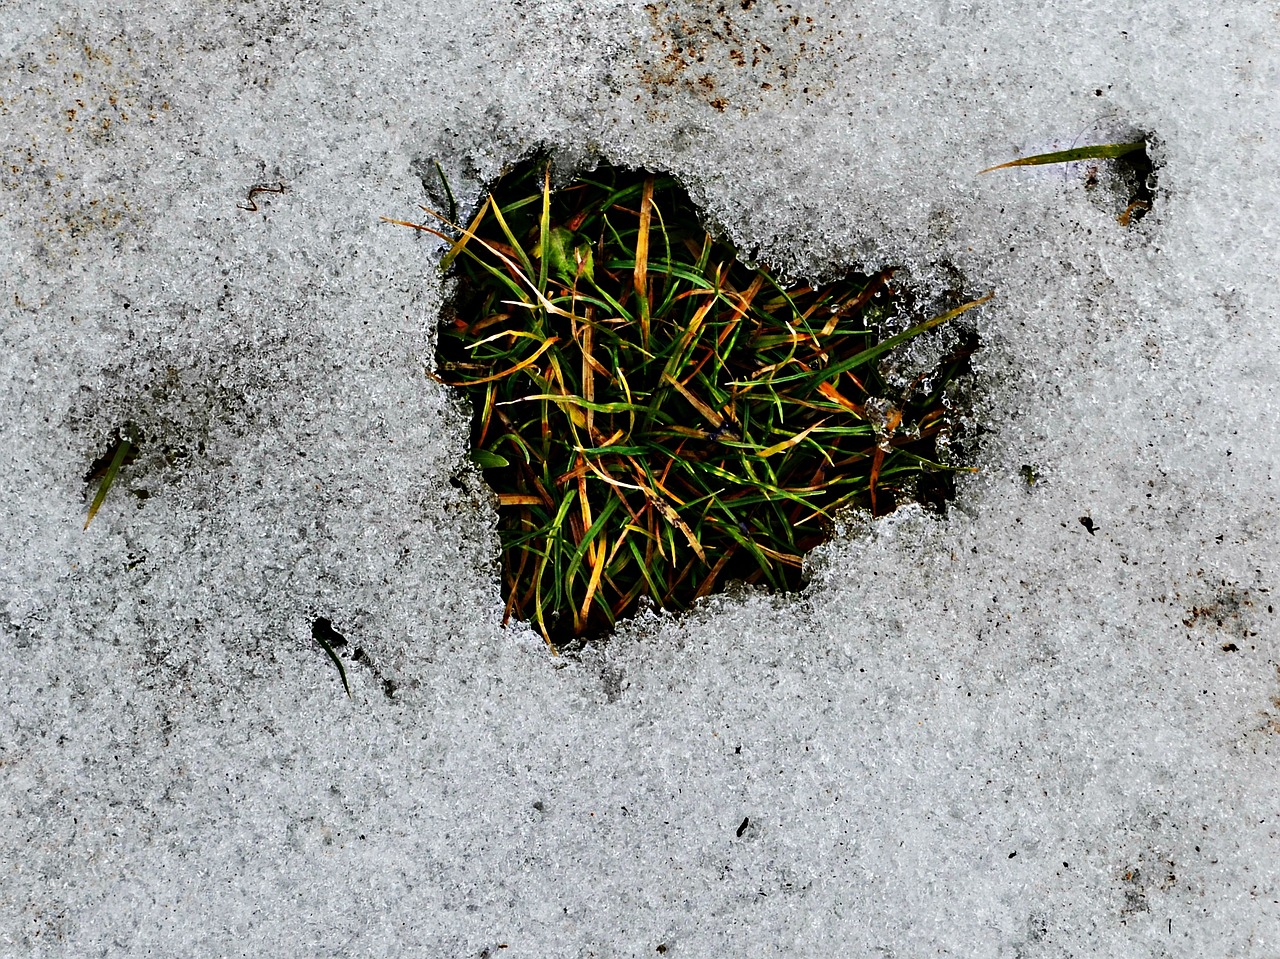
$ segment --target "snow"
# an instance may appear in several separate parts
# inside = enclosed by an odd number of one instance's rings
[[[266,955],[664,956],[1275,956],[1280,949],[1280,647],[1277,632],[1277,312],[1277,12],[1266,4],[1087,4],[662,2],[222,3],[145,2],[128,13],[98,2],[10,5],[0,32],[0,298],[4,311],[0,399],[7,456],[0,460],[0,663],[11,690],[0,718],[0,953],[17,956]],[[736,243],[797,273],[901,263],[926,287],[952,265],[994,301],[980,312],[977,466],[944,519],[914,509],[850,526],[813,557],[813,583],[799,596],[721,595],[684,617],[645,614],[584,657],[553,659],[528,628],[501,628],[494,508],[466,460],[466,411],[426,377],[442,295],[431,240],[386,223],[436,199],[438,160],[464,207],[490,176],[537,148],[673,170]],[[1126,231],[1072,169],[979,170],[1018,155],[1149,132],[1160,184],[1153,211]],[[148,439],[87,533],[84,473],[126,420]],[[345,661],[352,699],[310,633],[326,617],[369,662]]]

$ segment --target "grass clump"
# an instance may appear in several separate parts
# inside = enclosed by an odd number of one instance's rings
[[[941,395],[977,344],[971,336],[903,390],[886,384],[879,363],[891,350],[988,299],[974,300],[880,340],[874,329],[902,310],[891,270],[814,285],[783,283],[707,232],[686,192],[671,177],[604,166],[553,192],[548,166],[530,161],[496,183],[469,225],[404,223],[450,242],[442,267],[457,272],[458,295],[440,333],[437,379],[465,391],[473,403],[472,457],[499,498],[505,615],[533,621],[549,643],[602,634],[646,598],[663,608],[682,609],[736,578],[784,591],[799,588],[804,554],[827,538],[834,513],[850,505],[885,513],[919,476],[953,470],[939,461],[935,439],[946,418]]]

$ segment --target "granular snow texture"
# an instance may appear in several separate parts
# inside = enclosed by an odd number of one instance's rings
[[[4,309],[0,363],[0,662],[9,690],[0,721],[0,954],[7,956],[641,956],[1274,957],[1280,954],[1280,690],[1278,462],[1280,142],[1280,10],[1273,2],[1053,3],[510,0],[303,3],[298,0],[145,0],[133,7],[65,1],[0,4],[0,309]],[[945,517],[912,507],[873,521],[853,519],[811,558],[811,584],[796,597],[737,590],[680,617],[645,613],[584,655],[553,657],[527,625],[501,626],[495,506],[467,457],[468,410],[427,376],[442,301],[438,241],[380,221],[444,203],[437,163],[465,209],[501,170],[538,149],[569,166],[600,160],[672,171],[736,245],[796,276],[901,263],[917,288],[997,294],[976,316],[982,338],[968,426],[976,464]],[[1152,211],[1125,229],[1123,191],[1088,164],[976,172],[1019,155],[1147,135],[1159,182]],[[87,471],[125,423],[145,438],[87,532]],[[311,630],[323,618],[340,634],[351,699]]]

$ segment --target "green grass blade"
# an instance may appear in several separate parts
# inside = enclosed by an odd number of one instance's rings
[[[529,257],[507,223],[500,202],[491,202],[490,207],[508,242],[515,251],[523,269],[525,278],[531,282],[531,278],[536,275]],[[538,287],[538,292],[542,293],[542,287]]]
[[[1065,163],[1091,159],[1113,159],[1143,150],[1146,146],[1146,140],[1126,143],[1094,145],[1023,157],[981,170],[980,174],[1013,167]]]
[[[550,164],[547,164],[544,176],[541,213],[539,221],[539,233],[538,248],[540,252],[538,278],[538,289],[541,294],[546,295],[549,262],[551,258],[550,253],[551,230],[550,221]]]
[[[449,183],[439,161],[433,161],[439,178],[445,192],[448,203],[450,221],[456,222],[457,218],[457,205]]]
[[[116,450],[105,474],[102,479],[97,492],[90,506],[86,520],[82,529],[86,531],[98,512],[114,482],[121,467],[130,453],[133,447],[132,443],[127,439],[122,438],[118,443]]]
[[[985,303],[994,297],[994,293],[990,293],[985,296],[927,320],[887,339],[874,346],[860,352],[849,359],[813,373],[801,374],[773,379],[774,384],[798,379],[806,379],[812,382],[829,381],[833,377],[865,365],[905,342],[956,317],[970,309]]]
[[[619,499],[610,497],[606,502],[599,515],[594,521],[574,550],[567,567],[566,580],[571,581],[576,574],[587,551],[600,533],[607,526],[612,515],[619,508]]]
[[[316,641],[324,650],[337,669],[344,689],[349,698],[352,696],[344,666],[341,660],[332,646],[323,636],[316,634],[313,630],[313,637]]]

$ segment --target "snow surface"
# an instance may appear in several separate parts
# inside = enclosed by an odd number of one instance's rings
[[[1280,948],[1280,708],[1277,463],[1280,9],[1274,2],[1036,3],[533,0],[424,2],[145,0],[132,13],[94,0],[0,3],[0,300],[3,316],[0,664],[9,689],[0,721],[0,954],[7,956],[1279,956]],[[946,519],[911,510],[849,528],[813,558],[813,583],[799,597],[719,596],[685,617],[645,616],[586,657],[553,659],[528,628],[501,629],[494,508],[466,460],[466,411],[426,376],[442,294],[431,240],[379,221],[439,202],[438,161],[462,199],[533,148],[674,170],[737,243],[797,272],[903,263],[925,287],[952,266],[995,300],[980,313],[977,464]],[[1154,211],[1127,231],[1075,167],[975,173],[1012,156],[1140,133],[1151,134],[1160,185]],[[150,438],[87,533],[85,471],[126,420]],[[321,615],[364,652],[347,697],[309,629]]]

